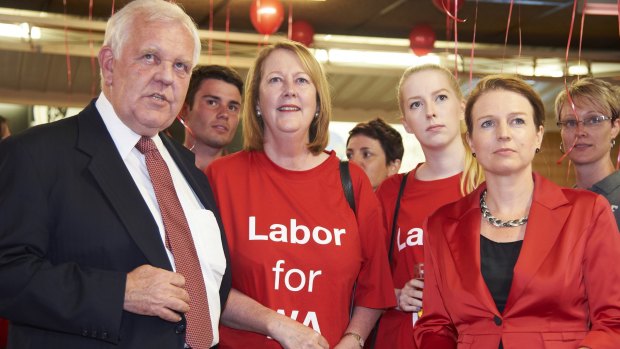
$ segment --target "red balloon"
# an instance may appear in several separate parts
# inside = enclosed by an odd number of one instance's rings
[[[457,11],[461,11],[459,10],[464,6],[465,2],[465,0],[432,0],[433,4],[442,12],[445,13],[447,9],[447,11],[454,16],[455,12],[455,8],[454,7],[456,2],[457,10]]]
[[[302,20],[294,21],[292,25],[292,35],[291,39],[301,43],[308,47],[313,43],[314,29],[311,24]]]
[[[409,35],[410,42],[410,46],[415,54],[420,57],[429,53],[433,50],[436,36],[431,26],[427,24],[420,24],[413,27]]]
[[[259,34],[270,35],[276,32],[280,26],[284,18],[284,11],[282,3],[278,0],[253,0],[250,7],[250,16],[251,22]]]

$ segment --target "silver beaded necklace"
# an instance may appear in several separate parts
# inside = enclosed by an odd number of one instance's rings
[[[503,221],[493,216],[490,212],[485,201],[487,193],[486,189],[481,193],[480,200],[481,212],[484,219],[485,219],[492,225],[499,228],[516,227],[526,224],[528,220],[528,216],[523,217],[519,219]]]

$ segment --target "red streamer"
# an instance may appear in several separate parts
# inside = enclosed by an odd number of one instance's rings
[[[514,2],[514,0],[511,0],[510,3],[509,12],[506,29],[504,46],[502,56],[502,60],[501,71],[503,74],[503,68],[508,38],[509,31],[512,13]]]
[[[583,33],[585,22],[585,10],[584,12],[583,10],[581,19],[580,36],[579,43],[578,60],[578,64],[580,67],[581,63],[581,57],[582,47],[583,37]],[[585,8],[587,5],[587,0],[584,0],[583,7]],[[579,73],[577,76],[578,80],[579,78]]]
[[[209,31],[208,52],[208,60],[210,64],[211,62],[212,53],[213,39],[213,0],[210,0],[209,21]]]
[[[111,11],[111,15],[114,15],[115,9],[115,0],[112,0]]]
[[[518,8],[518,34],[519,40],[518,59],[522,58],[521,57],[522,49],[522,35],[521,18],[521,6],[519,3]]]
[[[461,23],[466,21],[466,19],[459,19],[457,15],[458,9],[458,1],[456,0],[454,2],[454,15],[450,12],[446,5],[446,2],[443,1],[441,2],[443,10],[446,14],[448,17],[457,22],[461,22]]]
[[[64,15],[64,36],[66,55],[67,77],[67,91],[71,93],[72,83],[71,63],[69,51],[68,34],[67,11],[67,7],[66,0],[63,0]]]
[[[229,43],[230,23],[230,2],[228,2],[226,6],[226,39],[225,46],[226,58],[226,62],[227,66],[230,66],[230,58]]]
[[[455,77],[458,81],[458,23],[459,21],[457,16],[458,14],[458,10],[457,1],[454,1],[454,16],[452,17],[454,21],[454,48],[455,70]],[[442,4],[445,8],[445,3],[442,2]]]
[[[176,118],[183,126],[194,139],[195,139],[194,133],[192,132],[191,128],[187,125],[185,121],[181,116],[182,110],[176,117]],[[194,145],[191,145],[193,146],[189,149],[192,150],[193,150]]]
[[[288,39],[291,40],[292,40],[292,33],[293,15],[293,9],[292,0],[289,1],[289,6],[288,25]]]
[[[470,56],[470,60],[469,79],[469,83],[470,91],[473,87],[473,69],[474,55],[476,39],[477,20],[478,10],[478,0],[476,0],[475,14],[474,21],[473,35],[471,51]]]
[[[92,37],[92,30],[89,26],[88,34],[89,40],[89,46],[91,55],[90,59],[91,67],[91,97],[95,97],[97,85],[97,69],[95,57],[94,44]],[[93,12],[94,0],[89,0],[89,23],[92,23]]]

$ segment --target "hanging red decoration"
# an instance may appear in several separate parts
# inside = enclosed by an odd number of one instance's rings
[[[455,17],[455,12],[460,11],[461,9],[464,5],[465,1],[463,0],[432,0],[432,2],[435,6],[437,8],[441,11],[450,15],[452,15],[452,17]],[[458,11],[455,11],[455,4],[456,6],[456,10]]]
[[[433,50],[436,37],[432,27],[427,24],[418,24],[413,27],[409,35],[410,42],[410,46],[416,56],[421,56],[425,55],[429,53]]]
[[[276,32],[280,26],[284,18],[284,11],[282,3],[278,0],[253,0],[250,7],[250,19],[255,29],[261,34],[266,35],[270,35]]]
[[[313,43],[314,29],[311,24],[302,20],[292,22],[292,28],[291,39],[301,43],[308,47]]]

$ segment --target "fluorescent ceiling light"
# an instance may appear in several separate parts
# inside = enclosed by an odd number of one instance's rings
[[[618,16],[619,12],[618,5],[615,1],[613,3],[587,2],[585,7],[583,9],[583,13],[590,15],[605,15]]]
[[[28,39],[30,38],[35,39],[41,39],[41,32],[39,27],[30,27],[28,23],[16,24],[12,24],[0,23],[0,36]]]
[[[568,68],[568,71],[569,75],[585,75],[589,73],[589,69],[588,66],[582,65],[573,65]]]
[[[534,73],[535,76],[552,77],[556,77],[556,78],[565,76],[560,66],[551,64],[550,65],[540,66],[536,66]]]
[[[355,50],[335,49],[321,50],[317,49],[314,56],[320,61],[335,64],[374,66],[406,67],[429,63],[440,64],[440,58],[436,55],[432,53],[424,56],[419,57],[411,53],[392,52],[382,51],[373,51]]]

